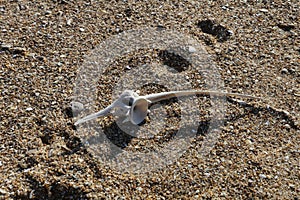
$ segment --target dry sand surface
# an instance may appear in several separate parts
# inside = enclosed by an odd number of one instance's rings
[[[127,0],[119,1],[95,1],[52,0],[40,1],[16,0],[0,0],[0,7],[0,189],[0,199],[214,199],[300,199],[300,194],[300,147],[300,49],[299,12],[300,4],[298,0],[218,1],[171,0],[167,1],[150,0],[136,1]],[[211,134],[207,129],[211,119],[208,106],[199,109],[201,115],[192,121],[198,123],[199,128],[189,148],[174,162],[155,171],[140,174],[120,172],[99,161],[82,142],[78,129],[73,124],[78,119],[70,110],[76,79],[85,57],[102,42],[117,34],[133,29],[138,29],[143,26],[163,30],[175,30],[192,37],[202,44],[215,63],[226,91],[248,94],[263,98],[259,100],[242,99],[243,103],[229,97],[225,103],[223,123],[219,137],[210,152],[205,156],[199,156],[202,143]],[[118,129],[113,117],[100,118],[95,121],[103,128],[108,139],[119,147],[128,152],[152,150],[170,141],[176,132],[176,128],[180,120],[177,100],[164,101],[168,114],[166,118],[168,124],[161,133],[147,142],[138,138],[130,137]],[[168,65],[178,67],[182,61],[174,59],[167,53],[146,49],[125,56],[112,63],[107,73],[99,74],[97,109],[105,108],[112,100],[112,91],[120,73],[140,67],[142,63],[163,62]],[[179,69],[191,83],[193,87],[202,89],[200,72],[191,71],[184,67]],[[158,92],[166,89],[151,85],[141,89],[141,93]],[[205,98],[197,97],[205,106]]]

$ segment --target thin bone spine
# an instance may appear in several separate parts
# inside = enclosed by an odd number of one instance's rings
[[[160,93],[141,96],[142,97],[146,99],[151,101],[153,103],[163,100],[169,99],[175,97],[179,97],[195,95],[204,95],[211,96],[209,95],[216,96],[232,96],[249,98],[254,99],[260,99],[257,97],[253,97],[255,96],[241,94],[235,93],[220,92],[216,91],[202,90],[189,90],[185,91],[176,91],[164,92]]]
[[[82,123],[86,122],[90,120],[95,119],[99,117],[107,115],[113,108],[113,106],[111,105],[109,106],[104,109],[100,111],[89,115],[75,122],[75,126]]]

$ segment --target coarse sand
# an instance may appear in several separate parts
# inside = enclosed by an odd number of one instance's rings
[[[255,1],[239,0],[235,1],[215,0],[202,1],[184,0],[161,1],[155,0],[132,1],[60,0],[31,1],[26,0],[0,0],[0,194],[0,199],[181,199],[300,199],[300,187],[300,47],[299,14],[300,2],[296,0],[259,0]],[[189,148],[173,162],[156,170],[139,174],[120,172],[100,161],[90,150],[74,125],[81,113],[72,113],[70,104],[73,100],[78,71],[91,51],[104,41],[118,34],[143,27],[149,27],[161,30],[174,30],[194,38],[204,47],[215,64],[225,91],[259,96],[261,100],[237,99],[228,98],[224,103],[224,116],[217,141],[205,156],[199,156],[203,142],[211,135],[208,129],[210,122],[210,98],[197,97],[203,104],[199,109],[200,117],[189,119],[199,126]],[[190,69],[185,61],[167,51],[144,49],[115,59],[106,72],[98,75],[96,110],[102,109],[112,101],[113,90],[123,71],[129,72],[144,65],[161,62],[184,75],[194,88],[205,89],[199,73]],[[178,108],[179,101],[173,99],[162,103],[166,126],[162,127],[162,132],[152,134],[153,138],[148,141],[124,134],[118,127],[113,116],[100,118],[95,121],[104,131],[109,141],[125,151],[132,152],[155,151],[156,147],[163,146],[174,138],[183,111]],[[140,89],[141,93],[160,92],[169,89],[153,84]],[[191,45],[188,50],[194,52],[195,48]],[[148,119],[145,126],[152,122]]]

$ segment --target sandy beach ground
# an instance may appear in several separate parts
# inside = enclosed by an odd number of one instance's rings
[[[181,0],[165,1],[145,0],[141,1],[51,0],[39,1],[17,0],[1,0],[0,5],[0,187],[0,199],[216,199],[300,199],[300,162],[300,49],[299,12],[300,4],[298,0],[222,1],[205,1]],[[211,122],[212,103],[206,98],[198,96],[200,116],[188,119],[198,126],[188,148],[171,163],[152,171],[138,174],[118,171],[98,159],[85,144],[79,127],[75,128],[74,123],[82,114],[74,116],[69,105],[73,100],[77,77],[87,56],[101,44],[116,35],[142,27],[150,27],[154,30],[176,31],[194,38],[205,50],[214,64],[224,91],[248,94],[262,98],[258,99],[228,98],[223,101],[223,111],[222,125],[218,127],[219,134],[216,142],[205,156],[200,156],[203,144],[212,133],[209,129]],[[206,89],[201,72],[191,69],[185,61],[166,51],[147,48],[143,50],[132,52],[114,60],[108,67],[105,73],[94,75],[98,77],[95,110],[101,109],[112,103],[115,86],[124,71],[129,72],[144,65],[151,67],[151,63],[162,63],[176,70],[187,79],[193,88]],[[173,99],[163,102],[165,125],[160,127],[160,133],[147,140],[125,134],[118,127],[113,116],[100,118],[93,122],[104,130],[104,138],[126,152],[147,152],[166,145],[176,134],[183,110],[179,108],[180,101]],[[141,93],[159,92],[169,90],[162,85],[151,84],[139,89]],[[197,50],[191,45],[188,49],[192,53]],[[175,84],[174,79],[167,79],[168,84]],[[156,160],[151,158],[150,162],[155,166]],[[151,120],[147,119],[145,126],[151,124]]]

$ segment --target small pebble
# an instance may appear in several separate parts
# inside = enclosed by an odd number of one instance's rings
[[[268,12],[268,10],[266,9],[261,9],[258,11],[264,12]]]
[[[79,102],[72,102],[71,105],[72,111],[76,113],[82,111],[84,108],[83,104]]]
[[[0,48],[1,46],[1,50],[8,50],[13,46],[9,44],[1,44]]]
[[[196,51],[195,47],[191,46],[189,46],[189,52],[192,53],[196,52]]]
[[[73,20],[72,19],[68,19],[67,21],[67,25],[70,26],[71,25]]]
[[[259,174],[259,177],[263,179],[267,178],[268,177],[264,174]]]
[[[288,124],[286,124],[283,126],[287,129],[290,129],[292,127]]]
[[[7,191],[3,190],[5,189],[0,188],[0,194],[4,194],[3,195],[7,194]]]
[[[288,71],[286,68],[285,69],[284,67],[281,71],[282,73],[286,73],[287,75]]]
[[[252,144],[251,140],[247,139],[246,142],[247,145],[252,145]]]
[[[128,64],[127,66],[126,64],[125,69],[130,70],[131,68]]]
[[[26,107],[26,111],[32,111],[34,109],[31,107],[27,108]]]
[[[210,175],[210,173],[204,173],[205,176],[209,177]]]

